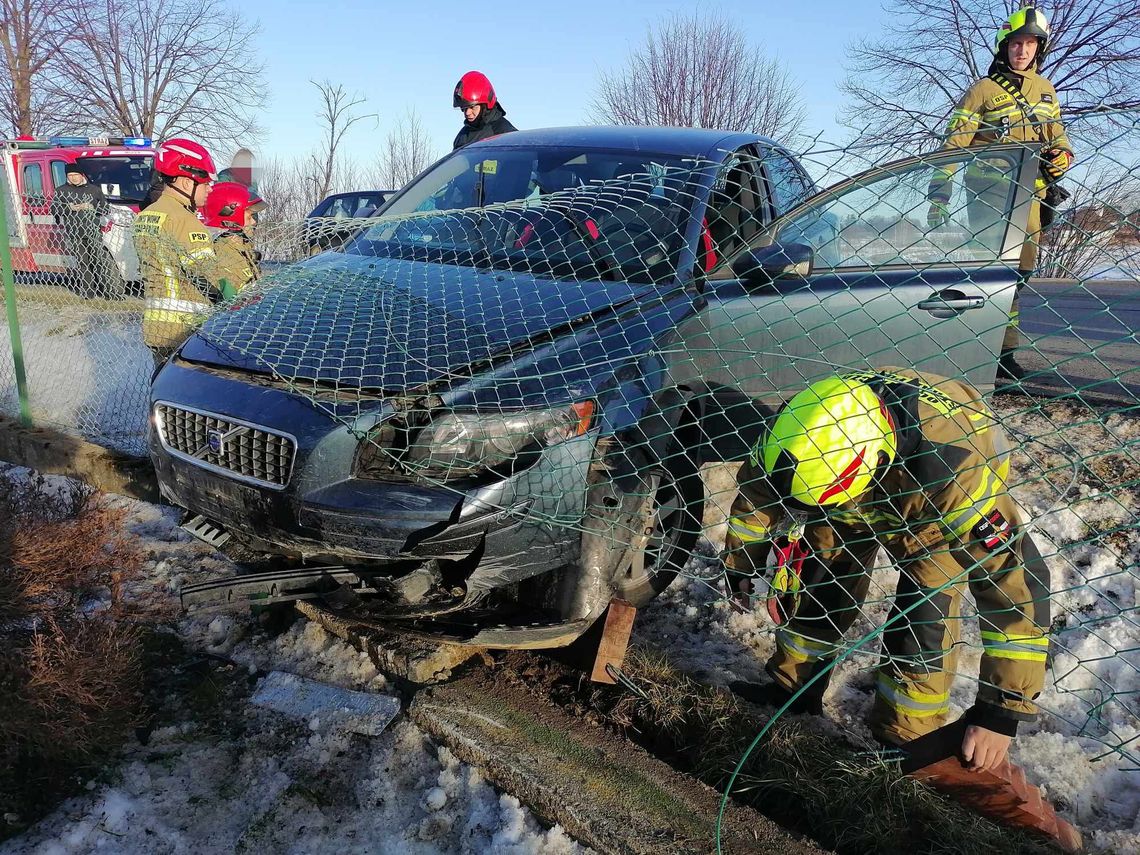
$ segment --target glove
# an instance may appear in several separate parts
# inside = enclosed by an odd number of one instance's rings
[[[1041,154],[1041,170],[1049,182],[1056,182],[1066,172],[1071,164],[1072,156],[1068,150],[1058,148],[1044,150]]]
[[[927,219],[928,227],[932,229],[938,228],[948,223],[949,219],[949,212],[945,201],[932,200],[927,215]]]
[[[781,625],[790,620],[798,608],[802,585],[802,570],[804,562],[810,553],[801,536],[790,536],[780,538],[773,542],[772,550],[776,558],[775,570],[769,584],[769,590],[766,602],[768,613],[776,625]]]

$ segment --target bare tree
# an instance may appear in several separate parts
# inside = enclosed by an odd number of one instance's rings
[[[1129,167],[1121,165],[1114,169],[1099,171],[1083,181],[1068,181],[1072,196],[1052,227],[1043,233],[1038,270],[1039,275],[1051,277],[1082,278],[1114,268],[1121,276],[1135,277],[1140,271],[1140,170],[1140,163]]]
[[[59,96],[55,88],[47,85],[59,55],[72,37],[61,10],[66,6],[62,0],[0,0],[0,110],[13,135],[35,135],[68,128],[71,102]]]
[[[63,93],[77,105],[89,128],[159,138],[185,133],[207,143],[224,144],[257,137],[256,112],[267,100],[262,64],[258,60],[254,44],[258,29],[222,0],[89,0],[64,13],[75,39],[59,57]]]
[[[1020,0],[889,0],[882,35],[858,40],[848,49],[847,78],[842,87],[848,98],[840,119],[867,143],[893,142],[904,147],[907,140],[940,132],[950,110],[972,83],[989,72],[995,35],[1005,18],[1021,5]],[[1057,0],[1041,7],[1050,20],[1051,41],[1041,69],[1057,89],[1066,117],[1088,117],[1080,122],[1088,135],[1096,124],[1107,125],[1113,121],[1109,111],[1140,108],[1140,11],[1135,0]]]
[[[257,178],[258,192],[267,203],[267,209],[259,218],[259,224],[277,223],[287,221],[301,221],[313,207],[311,183],[306,181],[306,172],[302,163],[274,158],[267,161],[259,168]]]
[[[375,114],[363,115],[356,112],[357,108],[365,103],[364,97],[357,94],[349,95],[342,85],[326,80],[322,82],[310,81],[320,94],[320,105],[317,116],[323,127],[322,146],[309,157],[307,174],[312,184],[316,202],[325,197],[339,184],[344,184],[344,172],[346,165],[340,162],[338,154],[345,135],[356,123],[368,118],[375,118]]]
[[[399,189],[416,177],[436,159],[430,139],[415,109],[408,109],[386,136],[381,152],[373,183],[382,189]]]
[[[766,56],[761,48],[750,43],[742,30],[723,16],[694,12],[691,16],[673,15],[648,32],[644,44],[631,53],[623,69],[602,73],[593,107],[594,118],[602,122],[632,125],[657,125],[710,128],[755,133],[786,139],[797,134],[806,117],[796,83],[779,61]]]

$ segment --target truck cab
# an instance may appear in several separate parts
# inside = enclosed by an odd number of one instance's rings
[[[129,284],[139,279],[138,264],[132,237],[133,221],[149,190],[153,166],[154,148],[150,139],[142,137],[114,138],[58,137],[37,139],[25,137],[0,143],[3,147],[0,188],[6,199],[8,236],[15,272],[33,275],[47,274],[62,275],[73,281],[83,279],[85,271],[79,269],[76,257],[70,252],[64,228],[51,209],[56,189],[66,183],[66,167],[73,162],[83,167],[91,183],[100,187],[109,204],[109,217],[101,223],[102,242],[118,274],[119,282],[85,284],[86,293],[106,289],[112,295],[121,295]]]

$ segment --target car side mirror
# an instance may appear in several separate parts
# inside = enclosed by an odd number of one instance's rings
[[[750,286],[764,286],[781,279],[805,278],[811,275],[813,267],[814,253],[811,247],[804,244],[796,243],[781,244],[778,243],[747,252],[732,264],[733,273]]]

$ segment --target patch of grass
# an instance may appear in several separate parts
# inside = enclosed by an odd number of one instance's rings
[[[109,313],[114,314],[141,313],[144,306],[142,298],[131,296],[117,300],[95,297],[87,298],[65,287],[57,285],[16,285],[17,303],[44,305],[57,309],[67,306],[79,307],[93,313]]]
[[[0,815],[15,815],[19,819],[0,825],[0,838],[19,830],[76,788],[118,750],[142,715],[141,632],[149,618],[141,604],[126,596],[128,588],[141,574],[142,556],[123,536],[122,513],[105,499],[80,486],[52,491],[42,479],[20,484],[0,478]]]
[[[899,772],[897,768],[817,731],[804,717],[786,717],[776,721],[743,768],[733,785],[732,798],[844,855],[868,855],[881,853],[946,855],[985,852],[1037,855],[1055,851],[1047,843],[995,824]],[[639,691],[544,676],[540,667],[522,675],[525,682],[574,712],[617,728],[633,740],[723,792],[739,759],[768,721],[759,708],[741,701],[732,693],[702,684],[673,667],[665,657],[632,646],[621,671]]]

